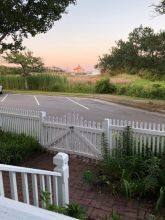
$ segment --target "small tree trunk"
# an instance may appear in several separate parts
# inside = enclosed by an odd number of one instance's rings
[[[29,87],[28,86],[27,77],[25,75],[24,79],[25,85],[25,90],[28,90]]]

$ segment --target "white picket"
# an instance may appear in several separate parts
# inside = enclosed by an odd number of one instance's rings
[[[75,113],[69,113],[61,117],[50,116],[46,116],[46,113],[41,112],[32,110],[18,109],[14,108],[0,107],[0,123],[2,126],[2,130],[7,131],[15,132],[19,134],[24,133],[31,136],[35,138],[44,146],[56,150],[62,149],[63,151],[75,154],[95,157],[96,156],[94,148],[98,149],[100,152],[101,146],[101,136],[103,132],[107,135],[107,137],[110,149],[117,147],[121,134],[125,127],[129,126],[132,128],[134,143],[133,149],[132,149],[134,153],[140,153],[145,152],[146,146],[154,153],[157,154],[162,153],[165,149],[165,124],[159,125],[161,124],[139,122],[122,120],[116,119],[106,119],[107,126],[101,124],[103,123],[93,121],[93,122],[85,120],[84,118]],[[93,150],[87,145],[86,140],[92,145],[94,146]],[[66,133],[70,127],[74,128],[71,133]],[[81,138],[77,136],[74,131],[78,131]],[[53,143],[54,139],[56,141]]]
[[[14,172],[9,172],[10,186],[11,191],[11,195],[12,199],[13,199],[18,201],[18,195],[17,186],[16,173]]]
[[[32,184],[33,199],[33,202],[35,206],[39,207],[38,194],[38,190],[37,179],[37,175],[35,174],[31,174]]]
[[[3,198],[5,194],[4,191],[3,177],[2,171],[0,171],[0,196],[3,196]]]
[[[21,173],[22,183],[23,195],[24,203],[30,204],[28,203],[30,203],[29,198],[29,189],[28,182],[28,178],[26,173]]]

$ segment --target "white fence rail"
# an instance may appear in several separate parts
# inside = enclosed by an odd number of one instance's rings
[[[91,158],[99,158],[101,151],[101,141],[102,133],[105,133],[108,139],[110,149],[116,148],[120,143],[123,131],[125,127],[129,126],[132,128],[134,141],[133,148],[133,152],[140,154],[147,148],[155,154],[161,154],[165,149],[165,124],[148,123],[142,122],[129,121],[106,119],[102,123],[89,121],[85,120],[77,114],[73,113],[60,117],[47,116],[46,112],[9,108],[0,108],[0,125],[3,131],[9,131],[19,133],[24,133],[31,136],[35,138],[44,146],[49,149],[56,151],[60,151],[72,154],[82,155]]]
[[[32,204],[37,207],[41,206],[44,207],[44,203],[41,200],[41,196],[42,192],[47,191],[50,193],[50,198],[49,203],[57,205],[64,206],[69,203],[68,179],[69,177],[68,159],[68,155],[63,153],[58,153],[53,159],[53,161],[56,166],[54,171],[41,170],[15,166],[0,164],[0,196],[6,197],[5,190],[9,190],[7,189],[10,188],[11,195],[10,195],[12,199],[18,201],[21,196],[19,190],[21,185],[22,190],[23,194],[23,202],[28,204]]]
[[[1,107],[0,110],[0,125],[3,131],[11,131],[19,134],[22,133],[33,137],[40,141],[40,124],[41,118],[44,113],[37,111],[21,109],[11,108],[5,108]]]
[[[106,119],[105,122],[105,132],[108,138],[110,149],[113,149],[123,144],[123,132],[125,128],[129,126],[131,128],[132,144],[133,150],[132,148],[132,153],[135,154],[141,154],[146,153],[146,151],[152,152],[156,155],[162,154],[165,150],[165,124],[159,124],[142,122],[128,121],[118,120]]]

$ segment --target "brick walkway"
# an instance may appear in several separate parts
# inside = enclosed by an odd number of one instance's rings
[[[102,218],[110,213],[112,209],[118,212],[121,216],[121,220],[142,220],[144,216],[145,212],[150,212],[152,205],[146,204],[145,205],[137,201],[132,201],[134,200],[128,201],[123,198],[114,198],[107,194],[103,194],[99,193],[90,187],[82,181],[82,174],[85,170],[92,169],[97,169],[96,165],[92,164],[93,163],[88,163],[79,158],[75,158],[71,157],[69,162],[70,174],[69,184],[70,188],[70,201],[73,202],[73,201],[77,202],[83,206],[87,212],[90,219],[98,220]],[[22,166],[51,170],[54,168],[53,163],[53,155],[48,153],[43,153],[36,156],[29,161],[22,164]]]

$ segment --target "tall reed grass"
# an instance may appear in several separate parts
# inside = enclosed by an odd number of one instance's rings
[[[27,82],[29,90],[33,90],[55,92],[81,93],[102,93],[99,91],[97,91],[96,87],[97,83],[88,81],[83,81],[70,80],[69,76],[57,74],[36,73],[38,74],[32,74],[27,77]],[[114,87],[114,94],[118,95],[122,95],[154,99],[160,99],[165,100],[165,81],[154,81],[154,82],[147,80],[138,80],[138,79],[132,82],[120,84],[116,83]],[[9,90],[25,90],[25,78],[20,75],[0,75],[0,85],[2,85],[4,89]],[[106,89],[106,83],[103,88]],[[112,91],[108,91],[108,93],[112,93]]]
[[[33,74],[28,76],[27,79],[28,89],[31,90],[45,91],[62,92],[84,93],[93,93],[94,91],[94,85],[87,83],[74,82],[68,81],[67,77],[63,75],[62,76],[53,74],[54,75],[42,73],[44,74]],[[4,89],[9,90],[24,90],[25,88],[25,78],[20,75],[0,75],[0,83],[3,87]]]

